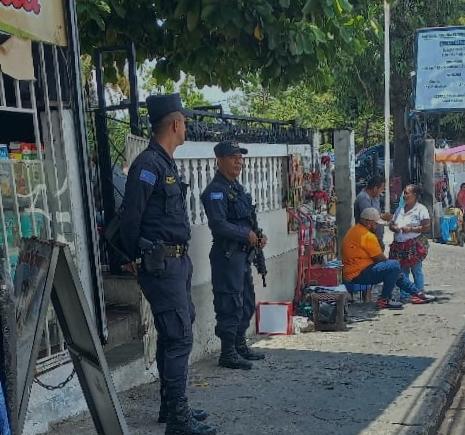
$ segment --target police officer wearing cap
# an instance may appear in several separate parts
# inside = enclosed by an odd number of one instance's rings
[[[191,234],[186,205],[186,186],[181,182],[173,156],[176,148],[184,143],[186,130],[185,123],[186,112],[182,106],[179,94],[151,96],[147,98],[147,106],[152,129],[152,136],[148,147],[138,155],[129,169],[121,219],[121,239],[127,255],[133,262],[129,266],[136,275],[141,288],[151,307],[158,336],[157,341],[156,361],[160,377],[161,399],[159,422],[167,422],[165,435],[215,434],[216,430],[200,422],[208,416],[205,412],[188,408],[186,389],[189,356],[193,343],[192,324],[195,318],[195,310],[191,297],[192,264],[188,254],[188,244]],[[137,259],[141,259],[140,264],[135,263]]]
[[[251,219],[253,208],[251,197],[237,180],[242,169],[243,157],[248,151],[233,141],[222,141],[213,148],[217,159],[218,169],[213,179],[202,194],[201,198],[208,218],[208,223],[213,236],[213,243],[210,254],[216,323],[215,333],[221,339],[221,353],[218,364],[226,368],[247,370],[252,368],[251,360],[263,360],[266,356],[248,347],[245,336],[255,309],[255,297],[251,267],[250,251],[259,244],[263,248],[266,243],[266,236],[261,241],[252,230]]]

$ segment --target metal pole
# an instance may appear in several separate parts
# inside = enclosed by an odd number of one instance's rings
[[[385,93],[385,102],[384,113],[385,117],[384,121],[385,131],[385,212],[390,213],[390,134],[390,116],[391,118],[390,109],[390,6],[387,0],[384,0],[384,71]]]
[[[69,63],[70,69],[70,83],[74,104],[73,111],[75,123],[79,162],[80,170],[82,175],[81,186],[83,194],[84,215],[86,216],[89,259],[95,291],[94,295],[95,305],[95,310],[99,335],[102,343],[106,343],[108,336],[108,330],[106,318],[103,282],[101,271],[100,259],[99,240],[96,230],[96,224],[93,191],[90,180],[89,167],[89,160],[85,122],[84,104],[81,83],[80,47],[78,25],[76,7],[76,0],[69,0],[67,11],[67,22],[69,45],[70,59]]]
[[[139,107],[139,103],[138,84],[137,75],[136,52],[135,45],[132,41],[128,48],[128,67],[129,71],[130,93],[130,103],[129,110],[131,133],[135,135],[140,135],[139,120],[139,116],[138,111]]]

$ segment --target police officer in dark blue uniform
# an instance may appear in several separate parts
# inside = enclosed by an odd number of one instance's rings
[[[135,159],[129,170],[121,218],[121,239],[127,255],[134,262],[127,266],[136,274],[144,294],[151,306],[158,335],[156,359],[160,377],[161,393],[160,422],[168,421],[165,434],[215,434],[216,430],[200,422],[208,416],[204,411],[192,410],[187,406],[186,389],[189,356],[193,343],[192,324],[195,318],[195,310],[191,297],[192,264],[188,254],[188,244],[191,234],[186,202],[186,186],[181,182],[173,156],[175,149],[185,142],[185,113],[178,94],[153,96],[147,97],[147,106],[152,127],[152,137],[148,147]],[[140,257],[141,265],[135,264]]]
[[[248,370],[252,368],[251,360],[265,359],[265,355],[252,350],[246,344],[246,333],[255,309],[255,296],[251,268],[251,252],[259,243],[262,248],[266,243],[266,237],[260,240],[252,230],[251,217],[253,209],[251,197],[237,180],[242,169],[243,159],[242,155],[247,153],[247,149],[240,148],[236,141],[223,141],[215,146],[214,151],[217,158],[218,170],[213,179],[202,194],[201,198],[208,218],[208,223],[213,235],[213,243],[210,253],[214,299],[214,306],[217,323],[215,332],[221,341],[221,354],[219,360],[219,365],[227,368]]]

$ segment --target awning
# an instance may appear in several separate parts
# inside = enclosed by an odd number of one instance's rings
[[[460,146],[441,151],[436,152],[435,156],[435,160],[438,162],[462,163],[465,163],[465,145]]]

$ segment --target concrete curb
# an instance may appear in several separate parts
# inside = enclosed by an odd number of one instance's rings
[[[418,399],[420,405],[412,417],[404,424],[409,427],[403,432],[408,435],[436,435],[444,417],[445,413],[450,405],[453,399],[461,380],[463,372],[462,369],[465,358],[465,328],[464,326],[444,357],[437,371],[430,383]]]

